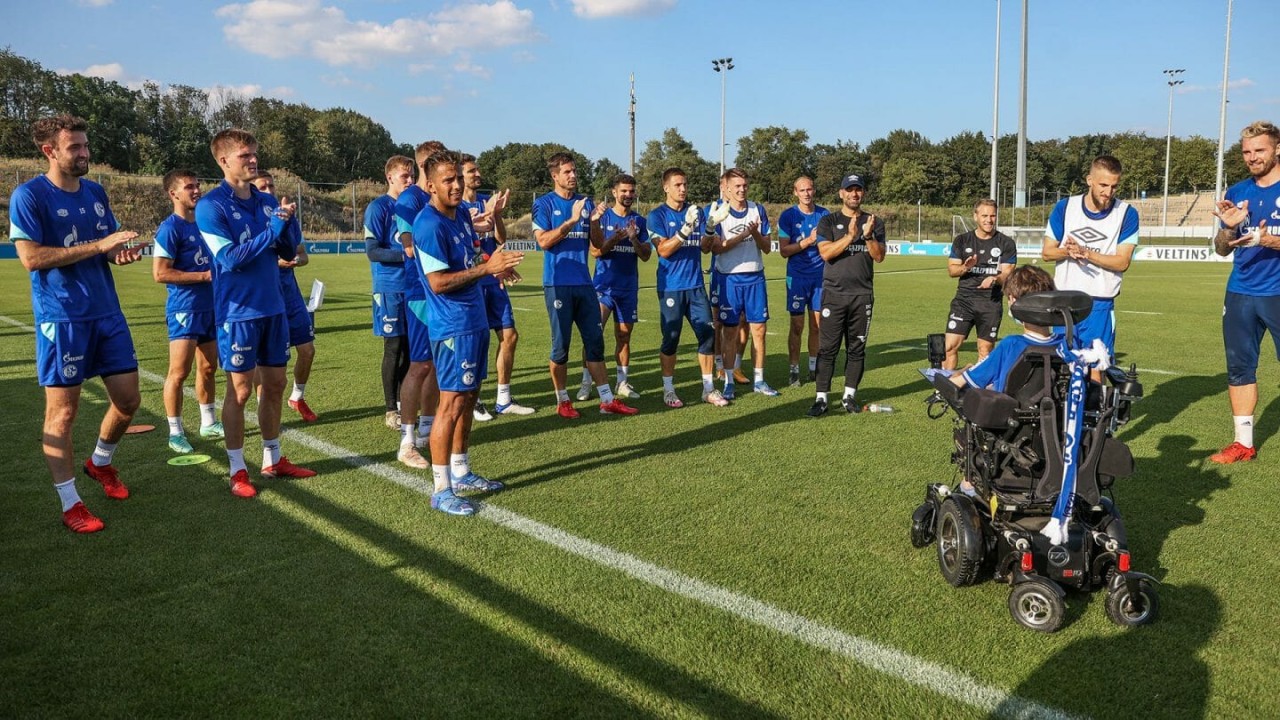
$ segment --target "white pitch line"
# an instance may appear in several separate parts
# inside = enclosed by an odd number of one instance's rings
[[[1123,310],[1116,311],[1125,314],[1150,315],[1159,316],[1165,314],[1162,312],[1142,311]]]
[[[720,610],[747,621],[845,657],[881,674],[897,678],[986,712],[1014,718],[1072,718],[1066,712],[1013,695],[997,687],[986,685],[967,675],[878,642],[850,634],[744,595],[663,567],[486,502],[480,503],[477,517],[605,567],[610,568],[658,588]],[[435,488],[424,475],[410,473],[297,430],[281,428],[289,440],[422,495],[430,496]],[[164,377],[140,368],[139,375],[152,382],[162,384]],[[2,315],[0,321],[34,332],[32,327]]]

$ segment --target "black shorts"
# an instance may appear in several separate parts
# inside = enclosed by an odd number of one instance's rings
[[[956,295],[951,304],[945,333],[962,335],[967,338],[971,328],[976,328],[976,337],[980,340],[986,340],[994,343],[997,339],[1003,315],[1003,301],[993,300],[964,295]]]

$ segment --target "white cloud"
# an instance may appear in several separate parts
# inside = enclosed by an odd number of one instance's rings
[[[78,0],[78,4],[85,7],[104,7],[111,4],[115,0]]]
[[[465,73],[486,79],[492,76],[488,68],[472,63],[469,58],[463,57],[453,65],[453,70],[460,73]]]
[[[410,106],[429,107],[436,107],[444,104],[446,100],[443,95],[431,95],[429,96],[420,95],[416,96],[411,96],[403,98],[403,103]]]
[[[94,64],[82,69],[57,69],[57,73],[63,75],[79,74],[85,76],[89,76],[98,77],[110,81],[121,82],[125,80],[125,74],[122,63],[114,63]]]
[[[1180,95],[1197,93],[1212,90],[1216,92],[1221,92],[1221,84],[1215,84],[1211,86],[1207,85],[1187,85],[1179,86],[1174,93]],[[1227,85],[1228,89],[1238,89],[1251,87],[1257,84],[1251,78],[1241,78],[1236,80],[1230,80]]]
[[[495,0],[487,4],[470,3],[447,8],[425,16],[400,18],[386,24],[370,21],[349,19],[342,8],[322,5],[320,0],[251,0],[251,2],[225,5],[214,13],[226,22],[223,35],[232,43],[254,53],[274,58],[309,56],[331,65],[368,67],[381,62],[402,61],[409,57],[448,56],[460,50],[497,48],[528,42],[538,37],[533,27],[533,11],[518,8],[512,0]]]
[[[676,6],[676,0],[571,0],[574,12],[578,16],[590,19],[621,16],[656,15],[664,13]]]
[[[209,87],[203,89],[210,98],[212,104],[220,104],[225,102],[225,98],[234,97],[249,99],[256,97],[264,97],[282,99],[291,97],[297,93],[291,86],[278,86],[266,89],[260,84],[248,83],[239,85],[224,85],[220,84]]]
[[[436,70],[435,63],[411,63],[407,68],[410,74],[415,75]]]

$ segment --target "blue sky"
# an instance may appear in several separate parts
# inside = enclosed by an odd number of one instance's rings
[[[718,160],[721,80],[710,59],[731,56],[736,67],[727,77],[729,162],[737,139],[755,127],[777,125],[806,129],[813,142],[855,141],[864,144],[896,128],[916,129],[935,141],[969,130],[991,133],[996,0],[791,2],[663,0],[461,0],[457,2],[274,0],[152,2],[128,0],[49,0],[6,4],[0,44],[53,70],[86,72],[136,86],[143,79],[267,95],[320,107],[351,107],[385,125],[399,143],[439,138],[451,147],[476,152],[510,141],[561,141],[593,158],[607,157],[625,167],[628,159],[628,75],[636,76],[638,146],[675,126],[710,160]],[[1168,93],[1163,68],[1186,68],[1174,102],[1174,134],[1217,137],[1227,0],[1034,0],[1029,21],[1029,135],[1033,140],[1097,132],[1144,131],[1156,137],[1165,134]],[[1275,0],[1235,0],[1227,142],[1254,118],[1280,119],[1280,86],[1275,62],[1264,62],[1275,17]],[[1021,2],[1003,0],[1000,133],[1017,131]]]

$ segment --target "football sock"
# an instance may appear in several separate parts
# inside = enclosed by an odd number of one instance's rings
[[[289,398],[290,401],[298,401],[303,399],[305,390],[305,384],[295,383]]]
[[[411,423],[402,423],[401,428],[401,432],[402,436],[401,441],[401,446],[405,445],[412,446],[414,442],[414,433],[415,425]]]
[[[498,384],[496,402],[499,405],[508,405],[512,402],[511,397],[510,384]]]
[[[588,369],[584,367],[582,370],[582,384],[587,386],[591,385],[592,379]]]
[[[808,356],[808,370],[811,372],[815,372],[817,363],[817,356]]]
[[[229,468],[229,473],[233,476],[238,472],[242,470],[248,471],[243,454],[243,448],[234,450],[227,449]]]
[[[182,418],[180,417],[168,417],[167,419],[170,436],[178,436],[185,435],[183,425]]]
[[[69,510],[77,503],[81,500],[75,485],[75,477],[60,483],[55,483],[54,486],[57,491],[62,504],[62,511],[65,512]]]
[[[663,376],[662,380],[664,392],[674,392],[674,380],[673,376]]]
[[[434,421],[434,416],[423,415],[418,418],[417,432],[419,437],[429,437]]]
[[[451,454],[450,466],[453,477],[463,477],[469,474],[471,470],[469,463],[469,454],[465,453],[455,453]]]
[[[845,387],[843,397],[847,399],[855,396],[856,392],[856,388],[851,388]]]
[[[563,403],[569,401],[569,395],[567,390],[560,389],[555,391],[557,403]]]
[[[708,374],[702,374],[703,393],[708,393],[714,390],[714,375]]]
[[[828,398],[828,392],[816,392],[816,401],[827,402]]]
[[[610,387],[607,383],[597,386],[597,391],[599,395],[601,403],[609,403],[613,402],[614,398],[613,392],[611,391]]]
[[[213,425],[218,422],[216,414],[216,407],[214,403],[208,404],[200,404],[201,426],[205,427]]]
[[[618,365],[617,370],[618,384],[625,384],[628,380],[628,366]]]
[[[759,383],[764,382],[764,368],[758,367],[754,369],[754,382]]]
[[[279,463],[281,454],[279,437],[274,439],[263,439],[263,467],[273,466]]]
[[[449,466],[432,464],[432,472],[434,492],[439,492],[450,488]]]
[[[739,352],[735,357],[733,369],[738,370],[740,369],[743,355]]]
[[[96,466],[100,467],[110,465],[115,451],[118,444],[107,443],[99,437],[91,458],[92,463]]]
[[[1248,448],[1253,448],[1253,415],[1248,416],[1233,416],[1235,435],[1235,441]]]

